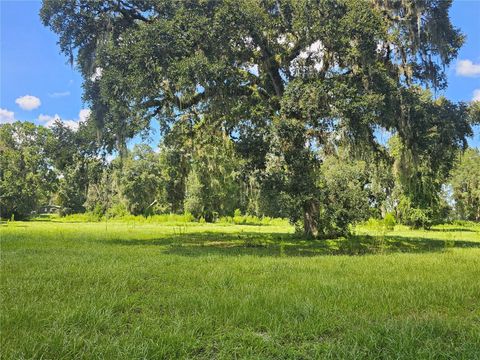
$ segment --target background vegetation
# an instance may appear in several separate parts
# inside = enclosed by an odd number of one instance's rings
[[[246,162],[238,155],[236,144],[227,137],[211,137],[204,140],[206,144],[185,150],[169,146],[170,137],[165,138],[157,153],[147,145],[138,145],[109,162],[96,146],[94,129],[85,123],[76,132],[59,122],[50,129],[28,123],[17,123],[0,125],[0,194],[0,209],[2,217],[20,219],[33,216],[47,204],[56,205],[61,216],[77,213],[86,213],[83,218],[98,222],[103,218],[128,218],[132,216],[183,216],[189,220],[257,224],[270,222],[272,217],[291,218],[292,200],[284,190],[286,180],[282,168],[269,167],[265,173],[248,172]],[[320,218],[318,226],[323,237],[345,235],[350,224],[371,218],[380,219],[392,216],[396,222],[416,227],[425,227],[457,219],[476,221],[480,220],[480,153],[478,149],[456,150],[448,154],[452,166],[438,173],[432,173],[431,159],[422,163],[423,173],[418,164],[416,173],[412,175],[411,170],[402,168],[400,143],[397,136],[392,136],[385,148],[385,153],[380,157],[370,154],[365,158],[352,157],[345,147],[337,146],[329,151],[320,148],[316,154],[322,161],[322,169],[315,173],[319,191],[317,195]]]
[[[188,213],[209,223],[223,216],[233,216],[236,209],[247,215],[287,218],[311,238],[346,235],[350,224],[372,217],[381,218],[392,212],[398,222],[424,228],[453,217],[478,220],[478,189],[478,183],[461,184],[449,178],[455,165],[459,166],[468,136],[480,118],[479,103],[457,103],[431,94],[447,87],[445,69],[456,57],[465,37],[449,18],[450,1],[403,1],[351,0],[331,1],[291,0],[153,1],[133,0],[112,1],[44,0],[40,13],[42,23],[58,35],[59,48],[83,75],[84,98],[92,114],[76,135],[57,124],[50,149],[56,155],[26,164],[19,172],[2,163],[2,216],[25,216],[50,199],[66,213],[88,211],[98,215]],[[152,121],[158,121],[162,139],[158,154],[143,146],[128,150],[128,139],[149,136]],[[1,151],[23,151],[23,159],[30,159],[21,143],[22,125],[8,125],[4,131]],[[55,177],[50,189],[35,192],[23,189],[46,172]],[[38,174],[21,182],[14,190],[8,176]],[[105,163],[100,154],[115,151],[120,157],[111,163]],[[380,138],[382,131],[390,139],[388,145]],[[452,187],[467,186],[467,194]],[[467,152],[465,157],[478,157],[478,153]],[[42,131],[30,129],[40,137]],[[12,200],[21,199],[27,206]]]

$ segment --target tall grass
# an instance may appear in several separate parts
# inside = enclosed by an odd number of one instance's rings
[[[179,224],[119,221],[107,227],[102,223],[14,222],[0,226],[1,266],[0,289],[0,351],[2,359],[219,359],[246,358],[269,359],[479,359],[480,344],[480,227],[437,226],[429,231],[414,231],[398,226],[384,237],[388,252],[376,253],[376,243],[369,240],[377,236],[361,226],[356,231],[365,233],[350,238],[319,241],[305,240],[293,236],[294,228],[288,225],[270,226],[218,224]],[[444,247],[444,241],[453,240],[453,246]],[[365,256],[350,256],[341,254],[369,254]]]
[[[49,218],[59,222],[76,222],[80,223],[85,222],[94,222],[115,221],[143,223],[179,223],[204,222],[195,218],[192,214],[188,213],[182,214],[161,214],[145,216],[139,215],[131,215],[131,214],[112,216],[95,214],[90,212],[67,215],[63,217],[59,217],[54,215]],[[259,217],[251,215],[237,215],[232,217],[228,216],[219,218],[214,222],[222,224],[254,225],[288,226],[288,220],[286,219],[263,217]],[[37,217],[31,220],[41,220]]]

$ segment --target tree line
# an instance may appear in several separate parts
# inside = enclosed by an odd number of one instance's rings
[[[129,154],[126,145],[131,137],[148,134],[152,121],[158,121],[164,139],[159,158],[165,157],[176,164],[168,170],[166,197],[174,212],[191,208],[211,221],[218,212],[229,211],[232,196],[237,206],[251,212],[288,216],[294,224],[302,224],[306,236],[320,237],[344,233],[352,221],[362,214],[361,203],[349,186],[364,182],[362,199],[371,198],[373,207],[380,207],[383,200],[366,193],[382,188],[385,198],[394,199],[398,218],[426,226],[439,217],[441,200],[440,191],[466,141],[479,117],[478,105],[453,102],[431,94],[447,87],[445,69],[455,59],[465,37],[449,20],[451,1],[307,0],[123,0],[119,1],[101,0],[44,0],[40,14],[42,22],[57,34],[60,49],[83,75],[84,99],[91,110],[90,122],[97,130],[97,145],[109,152],[115,149],[120,154],[119,167],[135,164],[140,155]],[[385,131],[393,136],[389,147],[378,140],[377,131]],[[384,182],[392,175],[394,186],[377,185],[372,179],[373,173]],[[371,170],[376,163],[383,163],[391,171]],[[357,160],[365,162],[367,187]],[[141,190],[124,184],[123,195]],[[352,162],[358,171],[338,170]],[[130,204],[129,211],[144,211]]]
[[[301,214],[294,214],[297,209],[288,191],[290,180],[281,160],[271,154],[267,167],[261,172],[250,167],[250,163],[241,157],[241,144],[235,142],[221,129],[175,130],[165,137],[156,151],[146,144],[139,144],[109,162],[97,143],[97,134],[92,124],[81,124],[78,130],[72,130],[59,120],[50,128],[22,122],[0,125],[0,209],[2,218],[24,218],[34,214],[41,207],[51,203],[59,207],[61,215],[89,212],[97,216],[120,217],[128,214],[141,215],[190,213],[198,220],[211,222],[221,217],[241,213],[261,217],[277,217],[288,218],[297,225]],[[329,148],[318,149],[316,155],[323,164],[316,172],[316,182],[322,190],[318,197],[322,236],[344,235],[349,224],[371,218],[383,218],[389,214],[399,222],[416,227],[426,227],[454,219],[480,221],[480,153],[479,149],[456,150],[448,156],[452,168],[446,172],[434,171],[431,158],[415,167],[417,172],[427,169],[412,176],[404,169],[402,147],[397,135],[392,135],[385,145],[381,155],[369,152],[353,156],[347,145],[333,141]]]

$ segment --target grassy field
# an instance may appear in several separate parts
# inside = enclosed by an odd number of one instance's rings
[[[0,225],[1,257],[1,359],[8,359],[164,359],[181,358],[220,359],[226,358],[279,359],[345,358],[350,359],[480,359],[480,226],[441,226],[428,231],[413,231],[399,227],[393,232],[383,233],[359,226],[348,240],[308,241],[295,237],[290,226],[251,226],[208,224],[139,224],[124,222],[96,223],[39,222],[16,222]]]

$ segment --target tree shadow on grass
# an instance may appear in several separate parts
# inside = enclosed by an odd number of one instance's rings
[[[438,228],[432,228],[427,231],[432,232],[476,232],[475,230],[464,228],[444,228],[446,229]]]
[[[137,246],[213,246],[224,247],[235,246],[241,244],[247,244],[246,247],[256,247],[257,242],[261,240],[270,243],[292,238],[292,234],[270,232],[272,233],[251,232],[227,233],[203,231],[205,232],[164,234],[165,235],[149,239],[125,239],[121,238],[96,240],[99,242],[112,245]],[[249,246],[249,244],[254,246]]]
[[[248,232],[230,234],[226,233],[205,233],[181,234],[167,235],[163,237],[145,240],[124,239],[102,240],[104,244],[127,246],[162,246],[164,253],[185,256],[197,257],[213,255],[232,256],[250,255],[255,256],[273,256],[278,257],[334,255],[360,255],[390,253],[419,253],[443,251],[452,248],[480,248],[480,242],[457,240],[444,240],[432,238],[405,237],[394,235],[377,236],[363,235],[352,235],[347,237],[330,240],[306,240],[292,234]]]

